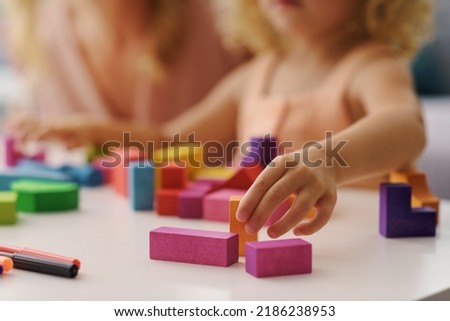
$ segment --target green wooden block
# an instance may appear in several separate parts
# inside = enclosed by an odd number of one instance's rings
[[[17,214],[16,210],[17,194],[14,192],[0,192],[0,225],[6,225],[15,224],[17,221]]]
[[[17,210],[23,212],[28,212],[32,213],[39,212],[49,212],[73,210],[78,208],[79,196],[79,187],[77,184],[68,182],[57,182],[29,180],[19,180],[12,183],[11,188],[14,191],[18,193],[17,206]]]

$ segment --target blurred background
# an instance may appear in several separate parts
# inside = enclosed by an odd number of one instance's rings
[[[427,146],[419,162],[420,167],[426,172],[432,189],[438,196],[450,199],[450,145],[449,141],[450,135],[450,21],[450,0],[435,0],[436,8],[436,33],[434,39],[421,51],[412,64],[411,68],[414,75],[417,91],[423,101],[423,108],[427,129],[428,141]],[[19,73],[11,65],[5,49],[5,36],[7,31],[4,23],[5,11],[0,0],[0,122],[4,119],[8,108],[27,99],[27,91]]]

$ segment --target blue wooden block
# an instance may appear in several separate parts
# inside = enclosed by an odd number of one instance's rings
[[[63,173],[71,177],[72,177],[73,181],[77,183],[82,186],[93,187],[99,186],[103,184],[104,179],[103,174],[100,170],[88,164],[76,166],[72,165],[65,165],[59,168],[58,170]]]
[[[436,211],[432,207],[411,208],[411,187],[409,184],[397,183],[385,183],[380,185],[380,216],[379,229],[381,234],[387,238],[408,237],[418,237],[435,236],[437,219]]]
[[[92,187],[101,185],[103,182],[103,175],[100,170],[95,168],[89,164],[81,165],[66,165],[59,167],[53,167],[36,161],[30,160],[21,160],[16,167],[18,169],[29,170],[52,173],[56,173],[63,174],[69,177],[71,181],[80,185],[85,186]]]
[[[68,176],[59,172],[52,172],[43,170],[21,169],[13,168],[0,172],[0,191],[7,191],[11,189],[11,183],[19,179],[37,180],[44,181],[57,181],[70,182],[71,178]]]
[[[153,210],[154,194],[154,168],[150,162],[146,161],[136,161],[130,163],[129,174],[129,183],[128,183],[130,202],[131,200],[131,205],[134,210]]]

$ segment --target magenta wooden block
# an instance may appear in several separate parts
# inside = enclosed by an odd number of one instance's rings
[[[229,222],[229,200],[231,196],[240,196],[245,194],[245,190],[237,189],[221,189],[206,195],[203,199],[203,218],[207,220],[216,221]]]
[[[407,237],[430,237],[435,236],[436,232],[437,216],[436,211],[429,207],[415,208],[411,209],[411,185],[400,183],[385,183],[380,185],[380,211],[379,230],[382,235],[388,238]]]
[[[22,155],[17,151],[15,149],[15,142],[14,138],[10,137],[5,137],[4,141],[5,145],[5,155],[6,157],[5,162],[7,166],[15,166]]]
[[[151,231],[149,235],[150,241],[150,259],[188,263],[226,267],[238,262],[238,234],[234,233],[189,229],[170,227],[161,227]]]
[[[246,271],[250,274],[256,277],[267,277],[298,274],[312,273],[312,246],[310,243],[298,238],[292,239],[253,242],[246,242],[245,259]]]
[[[180,192],[178,199],[178,204],[179,208],[178,213],[179,217],[184,218],[198,218],[198,219],[203,217],[202,204],[204,196],[208,193],[212,186],[211,184],[202,184],[193,186]]]

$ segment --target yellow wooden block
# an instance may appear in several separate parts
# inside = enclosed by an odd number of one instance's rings
[[[194,180],[203,179],[221,179],[226,180],[232,177],[235,172],[234,168],[223,167],[213,168],[205,168],[207,167],[200,169],[194,173]]]
[[[243,196],[231,196],[229,203],[229,231],[233,233],[237,233],[239,236],[239,256],[245,256],[245,243],[251,241],[257,241],[257,234],[248,234],[245,230],[245,223],[239,222],[236,218],[236,212],[240,202]]]

